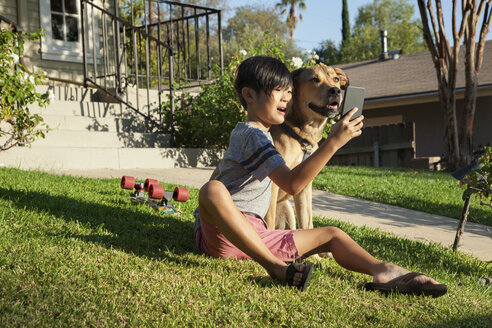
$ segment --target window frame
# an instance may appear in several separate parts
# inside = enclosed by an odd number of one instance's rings
[[[70,14],[66,16],[77,17],[78,41],[67,41],[55,39],[52,37],[53,33],[52,29],[51,8],[51,0],[40,0],[40,25],[45,35],[41,39],[41,58],[43,59],[70,62],[83,63],[82,33],[80,1],[75,0],[77,10],[77,14]],[[93,61],[93,45],[92,30],[88,31],[86,30],[87,62],[92,63]],[[85,15],[85,26],[92,26],[92,17]],[[94,24],[96,31],[98,28],[97,19],[96,18]]]

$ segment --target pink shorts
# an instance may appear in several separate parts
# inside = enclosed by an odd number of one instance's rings
[[[296,230],[268,230],[263,221],[259,218],[252,216],[243,213],[253,226],[258,233],[260,237],[273,254],[278,258],[285,262],[291,262],[300,258],[293,236]],[[234,257],[237,259],[249,259],[251,258],[230,242],[223,234],[219,232],[218,228],[200,219],[201,226],[196,233],[195,239],[197,247],[200,251],[213,257],[224,258]]]

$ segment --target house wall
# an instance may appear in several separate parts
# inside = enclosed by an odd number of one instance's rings
[[[364,111],[364,115],[368,123],[366,126],[370,126],[408,122],[415,121],[415,133],[416,157],[423,157],[442,156],[444,152],[444,143],[445,129],[444,114],[438,102],[432,102],[416,105],[408,105],[395,107],[381,108],[376,108]],[[480,145],[492,144],[492,96],[482,97],[477,99],[477,105],[474,123],[474,146],[476,149]],[[463,108],[464,104],[462,99],[457,99],[457,108]]]
[[[42,71],[46,72],[49,78],[61,79],[80,83],[83,82],[83,64],[79,63],[57,60],[42,59],[41,48],[42,39],[32,42],[26,42],[25,47],[24,56],[23,60],[27,70],[38,74]],[[17,0],[0,0],[0,14],[10,19],[18,24],[24,31],[29,33],[36,32],[41,28],[40,17],[40,0],[20,0],[20,7],[18,13]],[[112,1],[105,2],[107,9],[112,5]]]
[[[17,22],[17,9],[16,2],[13,0],[0,0],[0,15],[1,15],[15,22]]]
[[[474,145],[485,145],[489,144],[492,145],[492,96],[477,98],[477,110],[476,114],[473,134],[474,136]]]

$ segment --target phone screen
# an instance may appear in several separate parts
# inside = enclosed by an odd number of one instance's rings
[[[351,117],[351,121],[358,117],[362,114],[363,104],[364,104],[365,88],[361,87],[349,86],[345,91],[343,103],[342,108],[341,119],[351,110],[355,107],[358,108],[357,112]]]

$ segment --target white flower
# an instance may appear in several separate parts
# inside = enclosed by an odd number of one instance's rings
[[[242,49],[239,51],[240,55],[245,56],[247,55],[247,51],[243,49]]]
[[[15,54],[16,53],[12,53],[11,56],[14,62],[14,63],[18,63],[19,61],[19,55]]]
[[[33,75],[29,75],[29,80],[31,84],[35,84],[35,80]]]
[[[296,68],[300,68],[302,66],[303,62],[301,58],[297,57],[292,57],[291,61],[293,66]]]
[[[306,50],[306,52],[308,55],[312,53],[312,50]]]
[[[314,56],[313,54],[313,58],[316,60],[319,60],[319,55],[315,54]]]
[[[49,89],[48,92],[48,98],[50,103],[53,103],[55,99],[55,97],[54,93],[52,89]]]
[[[29,74],[26,72],[24,72],[23,78],[24,80],[28,80],[29,78]]]

